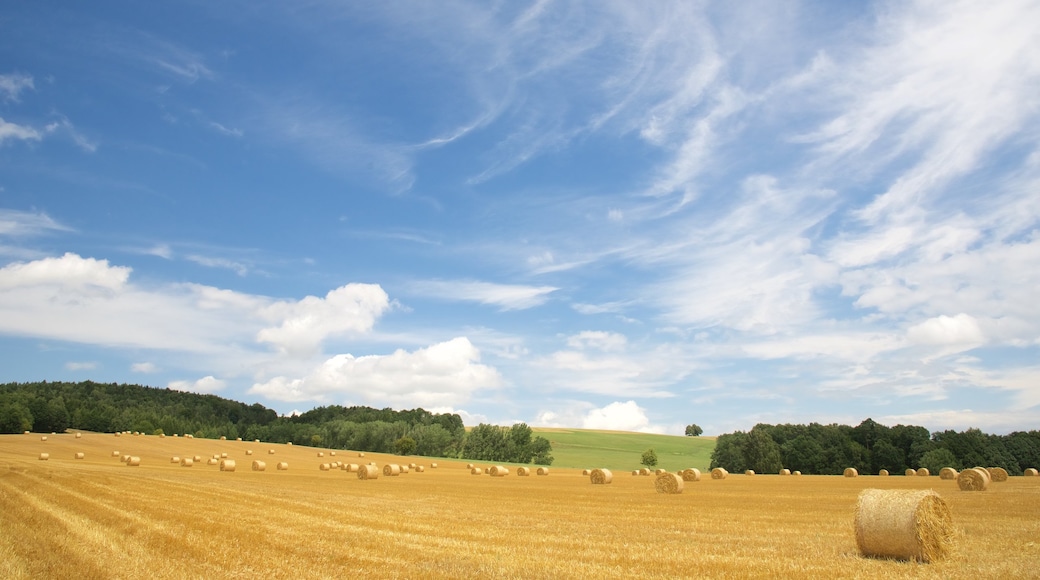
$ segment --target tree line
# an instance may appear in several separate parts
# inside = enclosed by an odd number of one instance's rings
[[[1040,431],[1016,432],[1003,436],[984,433],[976,428],[959,432],[950,430],[931,433],[923,427],[900,425],[888,427],[868,418],[855,427],[835,424],[783,425],[758,424],[748,432],[739,431],[718,436],[712,456],[711,468],[720,467],[733,472],[752,470],[759,473],[775,473],[785,468],[808,474],[840,474],[850,466],[863,473],[878,473],[882,468],[894,473],[925,467],[935,474],[944,467],[951,467],[959,470],[976,466],[1005,468],[1010,474],[1020,474],[1027,468],[1040,466]]]
[[[454,413],[435,414],[420,408],[400,411],[359,406],[322,406],[294,416],[282,416],[258,403],[250,405],[216,396],[129,384],[106,384],[87,381],[77,383],[45,382],[0,384],[0,433],[57,432],[73,429],[100,432],[135,431],[150,434],[190,434],[198,438],[237,438],[320,447],[506,462],[551,464],[551,444],[543,437],[533,437],[530,427],[521,423],[509,428],[481,424],[468,433],[460,416]]]

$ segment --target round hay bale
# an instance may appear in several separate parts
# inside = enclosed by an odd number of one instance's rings
[[[541,476],[547,476],[549,473],[549,468],[547,467],[538,467],[536,470],[536,475]]]
[[[355,464],[351,463],[352,464],[347,464],[345,467],[345,471],[353,473],[359,472],[358,471],[360,467],[359,464]]]
[[[794,476],[801,476],[802,474],[799,470],[795,470],[792,474]]]
[[[916,472],[916,476],[930,476],[930,471],[926,468],[924,467],[920,467]]]
[[[271,455],[275,454],[275,450],[273,449],[269,449],[268,452],[269,455]]]
[[[1035,477],[1040,476],[1040,472],[1035,468],[1026,468],[1023,473],[1024,476],[1029,477]]]
[[[416,467],[416,472],[421,473],[422,473],[425,471],[425,467],[421,465],[420,465]]]
[[[324,457],[324,452],[317,452],[317,457]]]
[[[126,454],[125,454],[121,456],[121,462],[125,463],[129,461],[131,457],[130,455]]]
[[[336,451],[330,451],[330,456],[334,456],[336,455]]]
[[[121,453],[117,450],[113,450],[115,451],[112,451],[111,456],[116,457],[120,457]]]
[[[432,469],[436,469],[438,466],[439,465],[435,462],[433,462],[430,464],[430,468]]]
[[[115,432],[114,435],[116,437],[121,437],[121,433],[119,432]]]
[[[977,468],[963,470],[958,474],[957,479],[958,486],[961,491],[985,491],[988,487],[991,480],[990,475],[986,470]]]
[[[407,466],[411,469],[415,469],[417,466],[417,464],[415,463],[411,463]]]
[[[655,488],[657,493],[676,494],[682,493],[684,488],[684,478],[676,474],[666,472],[657,475],[655,482]]]
[[[365,454],[363,452],[359,452],[358,455],[359,459],[361,457],[365,457]]]
[[[638,476],[639,474],[639,470],[634,470],[630,473],[634,476]]]
[[[652,473],[651,472],[648,468],[641,468],[639,471],[641,476],[648,476]]]
[[[847,478],[851,478],[858,477],[858,470],[854,468],[850,467],[845,469],[843,475]]]
[[[29,430],[25,430],[23,434],[28,435],[30,434],[30,431]]]
[[[225,441],[226,440],[226,436],[222,436],[218,439],[221,441]]]
[[[719,480],[724,479],[728,476],[728,471],[720,467],[718,467],[711,470],[711,478]]]
[[[234,472],[236,469],[236,465],[235,460],[231,459],[221,459],[219,466],[220,471]]]
[[[940,470],[939,475],[940,479],[945,480],[954,480],[957,478],[958,472],[954,469],[950,467],[945,467]]]
[[[181,459],[179,456],[172,456],[170,462],[173,463],[180,463]]]
[[[47,441],[48,439],[48,437],[46,436],[41,436],[41,441]]]
[[[881,469],[878,474],[880,476],[889,476],[890,474],[888,470],[886,469]]]
[[[253,455],[253,451],[251,450],[246,450],[245,454],[248,456],[249,456]],[[225,453],[224,455],[226,455]]]
[[[904,475],[909,477],[916,476],[916,470],[912,469],[913,468],[909,468],[905,470]]]
[[[385,464],[382,470],[382,474],[385,476],[399,476],[401,473],[401,466],[397,464]]]
[[[467,471],[468,470],[471,470],[475,468],[474,464],[470,463],[469,462],[466,466]]]
[[[399,465],[400,473],[402,474],[406,474],[410,472],[410,467],[406,465]]]
[[[78,432],[74,435],[76,436],[74,437],[78,439],[82,437],[82,434]]]
[[[140,466],[141,460],[142,459],[138,456],[131,456],[126,462],[127,467],[128,466]]]
[[[660,469],[658,469],[655,470],[655,475],[662,475],[660,474],[668,473],[667,470],[658,468]]]
[[[253,471],[266,471],[266,462],[258,460],[254,460],[251,467]]]
[[[332,466],[328,463],[320,463],[319,466],[320,471],[330,471],[331,467]]]
[[[953,536],[952,515],[947,505],[938,494],[933,491],[867,489],[860,493],[855,519],[857,545],[864,556],[868,556],[925,562],[932,562],[942,559],[950,552]]]
[[[181,466],[184,467],[192,467],[194,463],[194,459],[189,457],[184,457],[181,461]]]
[[[754,476],[756,471],[749,469],[745,471],[745,475],[750,476]]]
[[[217,465],[219,464],[219,460],[211,457],[207,460],[207,464],[210,465]]]
[[[590,476],[591,474],[591,470],[587,469],[583,469],[582,471],[582,475],[585,476]]]
[[[260,439],[254,439],[253,443],[259,443],[261,442]]]
[[[281,471],[288,470],[289,466],[287,462],[278,462],[276,466],[277,470]]]
[[[701,475],[700,469],[692,468],[688,468],[681,472],[682,479],[685,481],[700,481]]]
[[[49,459],[49,453],[40,453],[38,459],[42,461],[50,460]]]
[[[224,459],[228,458],[228,454],[225,452],[223,452],[219,454],[219,458]],[[247,454],[249,454],[248,452]]]
[[[165,438],[167,436],[163,433],[160,433],[159,437],[161,438]],[[118,437],[118,434],[117,435]]]
[[[474,467],[476,466],[472,467],[470,471],[471,475],[483,475],[483,470],[479,467]]]
[[[530,468],[526,467],[518,467],[517,470],[517,475],[520,476],[530,476],[531,471]]]
[[[236,440],[237,442],[241,442],[242,440],[242,438],[241,437],[237,437]]]
[[[291,446],[293,445],[293,441],[292,443],[291,441],[286,443],[287,446]]]
[[[786,468],[784,468],[780,470],[779,475],[784,476],[790,476],[791,474],[791,470]]]
[[[612,482],[612,472],[608,469],[593,469],[590,474],[590,479],[592,484],[608,484]]]
[[[1006,482],[1009,476],[1008,472],[1004,469],[1000,467],[991,467],[986,469],[991,477],[992,482]]]
[[[489,474],[493,477],[504,477],[509,475],[509,469],[503,466],[496,465],[489,470]]]
[[[82,452],[77,452],[74,457],[76,458],[74,459],[83,459],[85,458],[85,454]]]
[[[374,465],[360,465],[357,472],[358,478],[362,480],[377,479],[380,473],[378,467]]]

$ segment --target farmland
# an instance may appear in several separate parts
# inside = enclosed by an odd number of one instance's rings
[[[655,494],[652,478],[615,471],[612,484],[593,486],[579,469],[552,467],[548,477],[471,476],[461,461],[437,460],[438,468],[364,482],[341,470],[319,471],[320,461],[358,461],[356,452],[340,451],[319,459],[315,448],[248,442],[85,433],[80,440],[71,435],[0,435],[0,578],[247,578],[332,577],[346,574],[397,578],[483,576],[502,578],[664,577],[899,577],[918,578],[968,574],[977,577],[1037,577],[1040,552],[1040,477],[1014,477],[979,493],[959,492],[955,483],[934,477],[731,476],[686,483],[682,495]],[[853,514],[858,492],[867,488],[935,489],[951,507],[957,535],[951,558],[932,565],[860,557],[854,540]],[[203,462],[187,468],[170,462],[170,457],[221,454],[237,460],[238,470],[229,474]],[[431,459],[367,454],[364,461],[430,464]],[[141,467],[126,467],[111,452],[141,456]],[[267,472],[249,471],[251,459],[267,460]],[[276,461],[288,462],[289,471],[274,471]],[[38,461],[40,452],[50,453],[49,461]]]
[[[641,454],[648,449],[654,449],[659,461],[658,467],[672,471],[693,467],[706,472],[709,466],[715,438],[703,437],[688,437],[611,431],[537,427],[532,429],[535,434],[551,441],[554,466],[579,468],[588,466],[605,467],[631,470],[643,467],[640,463]]]

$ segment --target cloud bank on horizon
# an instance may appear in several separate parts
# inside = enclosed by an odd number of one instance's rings
[[[1036,429],[1040,400],[1040,90],[1040,1],[875,2],[845,6],[814,2],[692,3],[415,2],[349,6],[322,0],[286,6],[231,1],[217,5],[53,7],[35,4],[3,6],[0,86],[0,381],[85,380],[133,382],[260,402],[282,412],[330,403],[449,410],[475,421],[681,434],[689,422],[714,435],[764,422],[913,423],[935,430],[977,427],[993,432]]]

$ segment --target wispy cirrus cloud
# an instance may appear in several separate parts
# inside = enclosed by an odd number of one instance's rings
[[[33,76],[19,73],[14,73],[10,74],[0,74],[0,95],[4,98],[1,100],[18,102],[20,93],[25,90],[32,90],[35,88]]]
[[[542,305],[549,299],[549,295],[557,290],[557,287],[500,284],[473,280],[426,280],[409,283],[408,288],[411,293],[440,300],[463,301],[472,301],[497,306],[503,310],[522,310]]]

